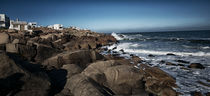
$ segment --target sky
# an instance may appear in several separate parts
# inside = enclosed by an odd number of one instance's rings
[[[166,31],[189,30],[210,30],[210,0],[0,0],[0,14],[3,13],[7,15],[12,19],[20,18],[19,20],[27,21],[36,22],[40,25],[45,26],[55,24],[62,24],[66,27],[71,26],[76,26],[82,28],[90,29],[97,32],[132,32],[155,31]]]

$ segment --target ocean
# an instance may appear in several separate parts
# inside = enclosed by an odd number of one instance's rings
[[[189,95],[190,96],[190,92],[195,91],[199,91],[203,93],[210,92],[210,31],[179,31],[177,32],[151,32],[123,33],[112,33],[113,36],[120,42],[111,46],[107,46],[108,49],[114,49],[113,51],[119,52],[121,57],[122,56],[126,58],[129,58],[129,54],[133,54],[142,58],[145,62],[142,63],[144,63],[149,65],[152,66],[158,67],[168,73],[175,78],[176,78],[176,84],[180,87],[174,89],[181,93],[185,96]],[[198,63],[202,64],[205,68],[206,69],[198,69],[188,68],[188,66],[192,63]],[[168,62],[173,63],[173,65],[165,63]],[[123,50],[124,52],[121,51]]]

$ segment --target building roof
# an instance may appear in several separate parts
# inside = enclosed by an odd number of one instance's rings
[[[13,24],[22,25],[26,25],[28,23],[24,21],[15,21],[11,23]]]

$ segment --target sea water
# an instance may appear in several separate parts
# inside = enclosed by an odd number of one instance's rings
[[[127,54],[122,54],[120,55],[126,57],[130,58],[128,54],[134,54],[145,60],[146,63],[151,66],[155,66],[160,68],[175,78],[176,78],[176,84],[180,87],[175,89],[176,90],[181,93],[185,96],[190,94],[190,92],[195,91],[199,91],[203,93],[210,92],[210,81],[209,83],[210,77],[210,31],[180,31],[178,32],[152,32],[124,33],[112,33],[113,36],[118,40],[119,40],[119,43],[108,47],[108,49],[115,49],[112,51],[116,51],[120,53],[122,50],[126,53],[129,53]],[[206,69],[196,69],[188,68],[188,66],[192,63],[198,63],[202,64],[205,68]],[[180,64],[184,66],[177,66],[165,65],[167,64],[162,62],[162,61],[166,62],[170,62],[176,64]],[[178,62],[176,61],[181,60],[188,62],[189,63]],[[198,82],[202,82],[206,84],[206,85],[198,83]],[[175,55],[166,55],[170,53]],[[118,48],[113,48],[116,47]]]

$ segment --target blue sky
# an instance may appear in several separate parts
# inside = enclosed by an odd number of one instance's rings
[[[0,7],[0,13],[5,13],[12,19],[18,18],[25,21],[36,21],[40,25],[44,25],[44,26],[57,23],[62,24],[65,26],[77,26],[83,28],[87,28],[99,32],[113,32],[111,31],[120,32],[128,32],[151,31],[163,31],[186,30],[199,30],[210,29],[210,5],[210,0],[26,0],[1,0]]]

